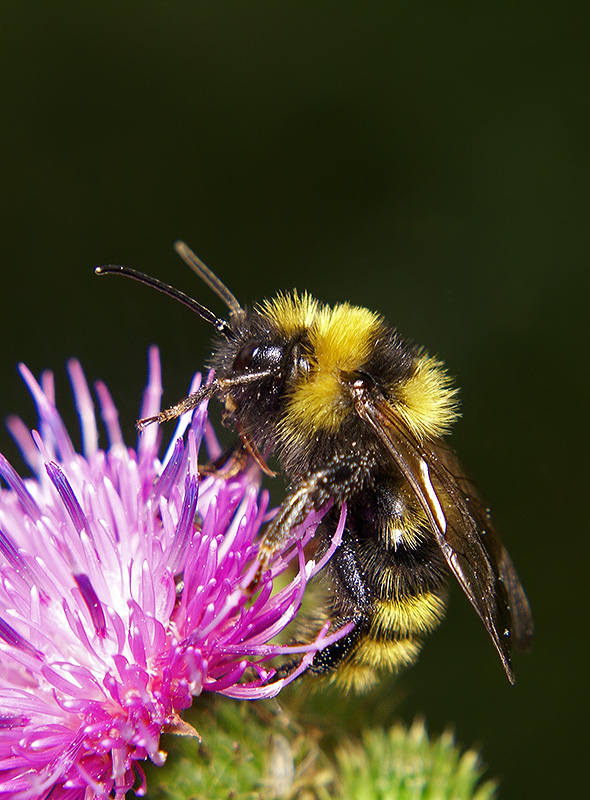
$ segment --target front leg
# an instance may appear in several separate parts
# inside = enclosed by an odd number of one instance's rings
[[[255,580],[256,584],[267,567],[273,555],[287,544],[292,530],[298,525],[302,523],[311,511],[320,507],[329,499],[330,495],[327,490],[328,478],[331,473],[328,467],[309,474],[298,482],[289,493],[281,505],[278,512],[265,531],[259,549],[258,558],[260,565]]]

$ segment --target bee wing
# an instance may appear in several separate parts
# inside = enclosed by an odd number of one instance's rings
[[[354,398],[356,411],[373,429],[411,487],[429,519],[433,532],[449,566],[484,624],[497,650],[509,680],[515,682],[510,660],[511,646],[523,651],[529,645],[533,632],[532,616],[529,604],[509,555],[492,527],[490,516],[471,483],[464,475],[454,452],[442,442],[420,445],[384,398],[377,398],[366,390],[360,390],[357,385]]]
[[[427,445],[424,449],[424,456],[431,465],[432,480],[436,490],[449,497],[450,503],[446,510],[447,526],[447,537],[454,536],[454,547],[458,547],[457,539],[472,543],[477,554],[482,549],[491,570],[489,577],[494,583],[502,627],[500,633],[508,630],[507,645],[521,651],[529,648],[533,632],[533,623],[531,609],[511,559],[494,528],[489,511],[482,501],[473,482],[466,477],[453,450],[444,443],[440,442],[435,445]]]

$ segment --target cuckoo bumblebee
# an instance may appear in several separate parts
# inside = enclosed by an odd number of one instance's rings
[[[221,282],[182,242],[175,249],[229,308],[227,321],[174,288],[126,267],[97,267],[97,273],[118,273],[132,277],[182,301],[217,330],[211,362],[215,380],[156,417],[138,421],[138,427],[175,418],[213,396],[220,398],[247,451],[264,467],[264,457],[273,452],[290,484],[287,496],[264,533],[260,550],[261,569],[273,553],[286,545],[291,530],[312,510],[333,502],[316,535],[320,547],[328,547],[343,503],[347,505],[346,525],[341,542],[327,566],[326,613],[337,627],[352,621],[355,627],[342,639],[316,654],[310,668],[315,673],[330,674],[343,686],[363,689],[373,684],[381,670],[396,670],[415,661],[424,635],[435,628],[444,616],[447,579],[453,574],[485,626],[510,681],[515,682],[510,657],[512,649],[525,650],[534,632],[530,607],[512,562],[494,529],[488,511],[444,438],[457,415],[456,392],[441,362],[404,339],[375,312],[345,303],[329,307],[302,293],[281,294],[247,311]]]

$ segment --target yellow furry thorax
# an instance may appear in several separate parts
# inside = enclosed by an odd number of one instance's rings
[[[306,292],[301,294],[295,291],[263,302],[256,310],[270,320],[281,334],[288,338],[307,333],[311,353],[311,370],[291,386],[282,432],[289,441],[308,440],[319,431],[336,433],[350,410],[350,399],[342,380],[342,375],[359,370],[368,359],[387,325],[380,315],[365,308],[345,303],[330,306],[319,302]],[[408,379],[392,388],[392,405],[399,418],[418,439],[440,436],[448,431],[458,414],[456,392],[442,363],[421,350],[411,348],[414,355],[414,369]]]

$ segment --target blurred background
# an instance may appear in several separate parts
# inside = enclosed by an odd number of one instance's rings
[[[46,367],[55,370],[60,409],[75,426],[64,364],[71,355],[81,358],[89,379],[104,378],[114,394],[130,444],[146,369],[146,348],[155,341],[162,349],[166,405],[185,395],[192,373],[207,360],[209,332],[205,323],[157,293],[127,281],[93,276],[97,263],[122,263],[161,277],[223,314],[221,305],[172,252],[172,241],[183,237],[246,304],[295,285],[329,302],[348,300],[378,310],[407,335],[442,356],[461,387],[463,413],[452,440],[490,504],[531,600],[538,626],[532,653],[516,658],[517,686],[510,688],[486,633],[458,589],[453,592],[447,621],[427,642],[418,666],[363,700],[338,699],[327,713],[367,725],[424,715],[433,734],[452,724],[462,745],[478,744],[504,799],[582,796],[584,718],[582,712],[588,651],[588,527],[582,513],[587,494],[588,311],[589,206],[587,4],[502,4],[249,2],[180,2],[170,3],[3,3],[0,12],[0,147],[1,169],[0,417],[16,411],[32,426],[37,416],[15,368],[21,359],[37,374]],[[20,468],[17,452],[3,428],[0,449]]]

